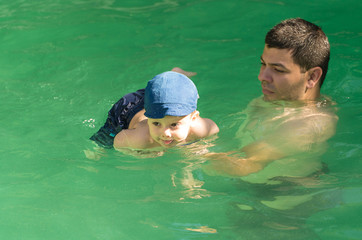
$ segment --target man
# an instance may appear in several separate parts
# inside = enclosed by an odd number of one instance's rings
[[[312,23],[299,18],[284,20],[272,28],[266,35],[264,50],[261,56],[261,66],[258,78],[261,83],[263,98],[254,99],[242,113],[245,119],[236,136],[241,142],[242,150],[229,153],[210,153],[205,156],[212,161],[206,169],[209,173],[241,177],[245,181],[256,183],[279,184],[282,177],[295,178],[306,177],[321,170],[323,166],[319,157],[325,150],[326,140],[333,136],[338,118],[334,113],[333,104],[330,100],[320,94],[320,90],[326,76],[330,54],[330,48],[328,40],[321,28]]]

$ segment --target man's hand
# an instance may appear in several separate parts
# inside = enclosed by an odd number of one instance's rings
[[[212,175],[222,175],[226,176],[239,177],[248,175],[252,173],[257,172],[264,168],[266,164],[262,162],[255,161],[242,157],[240,152],[229,152],[227,153],[209,153],[204,155],[205,158],[207,158],[209,164],[204,167],[205,171]]]

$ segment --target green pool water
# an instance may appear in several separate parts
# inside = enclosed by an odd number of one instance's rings
[[[362,27],[360,22],[361,2],[356,0],[311,1],[163,0],[120,1],[116,0],[62,0],[10,1],[0,0],[0,146],[0,239],[158,239],[360,239],[362,234],[360,226],[362,207],[361,169],[362,67],[361,53]],[[174,149],[157,158],[134,158],[111,150],[97,153],[102,157],[95,159],[88,159],[83,151],[93,150],[94,145],[87,139],[102,126],[111,105],[125,94],[144,87],[147,81],[155,75],[177,66],[198,73],[193,79],[198,88],[200,96],[198,108],[202,116],[211,118],[220,126],[220,133],[212,148],[223,152],[237,147],[233,140],[235,127],[242,124],[236,115],[244,109],[251,100],[261,95],[260,83],[257,78],[266,32],[279,21],[293,17],[301,17],[320,25],[328,36],[331,44],[331,60],[328,74],[322,92],[337,102],[339,120],[336,133],[328,142],[329,148],[322,158],[329,170],[312,189],[299,188],[288,192],[290,196],[304,192],[305,199],[314,198],[300,206],[289,210],[277,210],[263,205],[261,201],[270,200],[273,186],[251,184],[235,178],[208,175],[201,169],[205,163],[201,158],[185,156],[184,150]]]

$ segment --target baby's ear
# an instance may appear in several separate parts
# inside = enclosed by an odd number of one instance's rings
[[[192,114],[191,117],[192,120],[194,120],[198,118],[199,116],[199,111],[195,110]]]

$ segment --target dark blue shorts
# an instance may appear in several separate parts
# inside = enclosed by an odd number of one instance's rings
[[[133,117],[140,111],[144,108],[144,89],[141,89],[135,92],[127,94],[114,104],[112,108],[108,111],[108,117],[103,127],[100,128],[98,132],[93,135],[90,139],[96,142],[99,146],[107,148],[113,148],[113,142],[115,135],[124,129],[128,129],[130,123]]]

